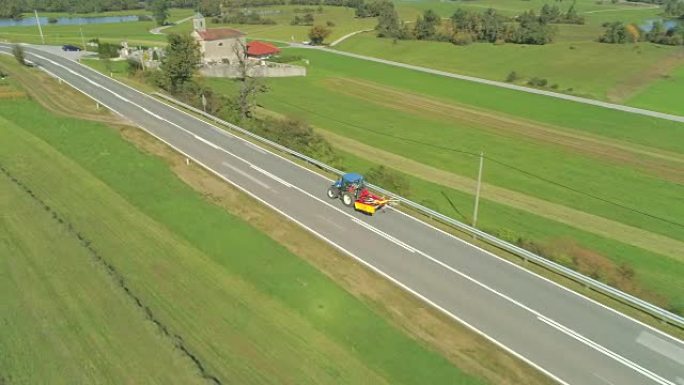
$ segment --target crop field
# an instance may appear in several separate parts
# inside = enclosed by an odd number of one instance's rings
[[[410,320],[401,317],[421,310],[417,305],[379,304],[398,293],[393,287],[380,296],[371,285],[392,285],[360,268],[343,280],[366,278],[344,290],[331,277],[349,270],[349,262],[301,235],[294,225],[272,223],[258,206],[244,216],[259,221],[259,228],[271,226],[274,238],[296,240],[303,254],[333,255],[323,265],[336,268],[326,275],[257,228],[215,204],[222,201],[226,186],[210,177],[199,185],[214,187],[201,196],[185,180],[195,178],[179,156],[173,160],[185,177],[182,182],[157,154],[170,151],[153,140],[142,151],[132,144],[141,134],[135,129],[116,130],[101,123],[60,115],[80,104],[83,116],[112,124],[112,117],[92,107],[72,91],[66,101],[44,108],[17,83],[32,80],[43,91],[61,87],[37,71],[21,70],[3,57],[0,65],[9,69],[10,77],[0,83],[0,208],[0,252],[7,256],[0,264],[2,311],[0,379],[11,384],[29,384],[58,379],[58,383],[204,383],[216,380],[220,383],[335,383],[413,384],[434,383],[478,384],[487,382],[463,373],[453,362],[498,384],[530,383],[543,385],[549,381],[465,332],[453,333],[454,325],[418,314]],[[444,340],[426,344],[434,330],[443,331]],[[235,196],[242,210],[249,198]]]
[[[263,17],[274,20],[278,24],[272,25],[248,25],[213,23],[211,18],[207,18],[207,28],[228,27],[235,28],[247,33],[247,38],[258,38],[279,41],[291,41],[300,42],[309,40],[308,32],[312,26],[289,25],[295,15],[301,17],[305,14],[294,10],[308,8],[313,9],[314,25],[325,25],[329,21],[335,24],[330,27],[332,34],[326,39],[325,43],[329,43],[349,33],[374,28],[376,24],[375,18],[358,19],[354,17],[354,9],[342,7],[322,7],[323,12],[319,13],[316,6],[274,6],[272,7],[260,7],[259,10],[264,13]],[[180,24],[164,31],[166,33],[189,33],[192,29],[192,23],[188,24]]]
[[[570,236],[581,240],[583,246],[598,250],[618,263],[629,259],[647,285],[677,303],[682,303],[682,284],[671,272],[684,268],[680,251],[684,246],[681,205],[684,152],[680,139],[683,134],[681,124],[450,79],[340,56],[320,51],[288,49],[288,53],[300,55],[311,61],[307,78],[269,79],[271,90],[260,101],[265,108],[284,114],[302,117],[326,132],[339,149],[368,162],[384,164],[423,180],[414,184],[421,187],[413,191],[415,198],[458,218],[470,220],[477,165],[477,155],[482,149],[491,161],[485,161],[483,196],[497,204],[497,210],[481,216],[483,226],[510,231],[537,239],[554,240]],[[230,93],[231,81],[209,80],[217,88]],[[457,189],[460,195],[457,205],[442,192]],[[386,162],[376,160],[380,154],[387,155]],[[497,211],[503,206],[514,211]]]
[[[154,21],[135,21],[131,22],[97,24],[71,25],[50,24],[42,26],[46,45],[61,45],[67,43],[82,45],[81,31],[86,42],[91,39],[97,38],[103,41],[117,44],[124,40],[132,44],[136,44],[152,46],[165,44],[167,36],[150,34],[149,30],[157,26]],[[21,42],[37,44],[41,43],[40,35],[37,26],[23,26],[19,27],[0,27],[0,40],[7,40],[13,42]],[[172,9],[168,20],[173,21],[182,19],[193,14],[192,9]],[[105,13],[97,14],[97,16],[106,16],[121,15],[122,12]],[[41,14],[41,16],[70,16],[67,14]],[[133,11],[127,14],[135,15],[140,14],[140,11]]]
[[[661,10],[649,5],[611,4],[586,0],[577,2],[576,10],[587,19],[585,25],[557,25],[558,33],[553,43],[542,46],[509,44],[474,43],[467,46],[458,46],[448,43],[425,41],[393,41],[389,39],[377,39],[373,32],[357,35],[345,41],[336,48],[346,51],[464,74],[502,81],[514,70],[519,76],[518,83],[523,84],[534,77],[547,79],[549,86],[556,85],[558,91],[616,102],[623,102],[636,93],[684,64],[684,59],[681,55],[681,47],[662,46],[646,43],[617,45],[597,43],[597,39],[604,29],[600,26],[605,22],[622,21],[640,24],[660,17]],[[545,1],[497,1],[477,0],[445,2],[428,1],[416,2],[396,2],[401,18],[411,23],[420,10],[432,9],[448,18],[458,7],[478,10],[483,10],[491,6],[509,16],[531,9],[538,11]]]

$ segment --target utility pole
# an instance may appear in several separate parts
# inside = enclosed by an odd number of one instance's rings
[[[82,42],[83,49],[84,51],[86,50],[86,46],[84,36],[82,31],[82,27],[83,26],[79,25],[80,34]]]
[[[475,202],[474,207],[473,222],[471,226],[476,227],[478,215],[479,201],[481,188],[482,174],[483,170],[484,154],[485,153],[481,152],[480,157],[478,177],[476,191]]]
[[[45,41],[41,26],[39,17],[38,16],[37,10],[34,9],[34,12],[37,24],[41,38],[42,44],[45,44]]]

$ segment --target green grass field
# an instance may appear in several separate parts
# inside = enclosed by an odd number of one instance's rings
[[[628,259],[656,291],[681,303],[682,286],[670,272],[681,269],[682,230],[679,219],[684,208],[677,203],[684,192],[681,182],[684,149],[681,145],[682,125],[599,108],[434,76],[317,51],[288,49],[289,53],[300,55],[311,60],[307,78],[272,79],[268,81],[272,91],[262,97],[260,103],[266,108],[280,113],[302,117],[318,127],[354,141],[372,145],[370,149],[356,149],[355,155],[373,162],[376,152],[384,152],[466,179],[458,186],[461,195],[454,210],[442,193],[448,187],[440,176],[427,176],[419,169],[396,168],[421,179],[434,181],[432,185],[414,181],[421,186],[413,196],[456,217],[469,221],[478,159],[461,151],[476,153],[482,150],[490,157],[508,166],[491,161],[485,163],[484,181],[498,190],[486,191],[494,202],[516,209],[509,214],[502,214],[500,206],[494,206],[482,224],[491,228],[506,229],[538,239],[557,239],[569,236],[580,240],[584,246],[596,249],[618,262]],[[232,83],[228,80],[205,80],[224,93],[232,93]],[[578,190],[664,219],[657,219],[581,194]],[[388,159],[384,164],[393,168],[397,159]],[[528,203],[515,201],[514,196],[521,195]],[[519,215],[524,210],[537,219]],[[337,145],[343,151],[348,148],[346,143]],[[654,257],[661,262],[652,264]]]
[[[559,91],[611,101],[622,102],[636,92],[658,79],[660,73],[668,73],[684,62],[684,58],[678,55],[680,48],[641,43],[637,45],[612,45],[595,42],[603,29],[600,25],[605,22],[620,21],[640,23],[659,17],[661,10],[650,6],[640,6],[625,4],[598,4],[594,1],[585,0],[577,2],[576,10],[586,18],[586,25],[558,25],[559,32],[554,43],[543,46],[477,43],[466,46],[456,46],[450,43],[418,41],[393,41],[389,39],[377,39],[373,33],[358,35],[347,40],[336,48],[346,51],[496,80],[503,81],[511,71],[516,71],[522,78],[517,82],[524,84],[532,77],[546,78],[550,85],[556,84]],[[491,6],[510,17],[530,9],[539,10],[546,1],[519,1],[477,0],[441,2],[433,1],[410,2],[397,1],[397,7],[403,19],[412,23],[419,11],[426,9],[436,10],[444,17],[448,17],[459,7],[481,11]]]
[[[353,36],[336,47],[341,50],[468,75],[503,81],[513,70],[521,77],[516,83],[524,85],[529,79],[536,77],[548,79],[549,86],[556,84],[558,91],[604,100],[621,101],[645,80],[651,82],[657,79],[642,79],[642,75],[658,62],[678,54],[679,48],[643,43],[637,46],[601,44],[593,41],[559,42],[543,46],[507,44],[499,45],[476,43],[466,46],[456,46],[449,43],[418,41],[396,41],[376,38],[373,32]]]
[[[684,115],[684,103],[682,103],[682,90],[684,90],[684,64],[674,72],[668,75],[662,77],[647,88],[627,100],[627,104],[644,108],[657,110],[675,114]]]
[[[119,43],[124,40],[132,44],[154,46],[164,45],[167,37],[163,35],[154,35],[148,32],[157,25],[152,21],[136,21],[134,22],[110,23],[103,24],[69,25],[50,24],[42,26],[45,37],[45,44],[52,45],[61,45],[67,43],[82,45],[81,29],[86,42],[91,39],[97,38],[104,42]],[[0,27],[0,40],[7,40],[13,42],[21,42],[37,44],[41,43],[40,35],[37,26],[24,26],[20,27]],[[172,9],[168,20],[173,21],[182,19],[193,14],[192,9]],[[128,13],[124,12],[106,12],[97,16],[119,15],[126,14],[134,15],[141,14],[139,10]],[[42,16],[70,16],[67,14],[47,14]]]
[[[0,261],[0,324],[0,346],[3,352],[0,362],[0,382],[10,384],[28,384],[43,383],[48,380],[54,384],[95,383],[126,383],[134,380],[138,383],[159,383],[202,384],[193,369],[151,323],[142,322],[143,315],[120,290],[116,289],[104,269],[92,263],[92,258],[75,237],[59,226],[49,213],[21,188],[10,182],[6,175],[0,174],[0,251],[3,257]],[[2,118],[3,130],[22,130]],[[15,142],[2,135],[3,141]]]
[[[39,383],[59,378],[60,383],[98,382],[103,383],[202,383],[199,369],[178,346],[179,342],[202,364],[206,376],[214,376],[225,383],[351,383],[398,384],[449,383],[477,384],[482,382],[463,374],[444,358],[407,335],[315,269],[264,234],[211,203],[174,176],[164,161],[136,149],[113,129],[100,124],[50,114],[35,102],[9,92],[5,85],[0,106],[0,164],[16,181],[0,174],[2,240],[0,250],[13,252],[0,263],[3,328],[0,332],[0,374],[12,384]],[[168,336],[152,320],[163,326]]]
[[[249,25],[227,24],[216,24],[212,22],[211,18],[207,18],[207,28],[230,27],[246,32],[248,38],[260,38],[269,40],[302,42],[309,40],[308,33],[312,26],[293,26],[289,24],[295,15],[302,17],[304,13],[295,13],[294,10],[298,8],[318,8],[314,6],[275,6],[262,8],[262,11],[271,11],[276,13],[264,15],[264,17],[272,19],[278,24],[272,25]],[[332,32],[324,43],[329,43],[351,32],[374,28],[376,22],[375,18],[360,19],[354,18],[354,9],[342,7],[323,7],[323,13],[313,12],[314,24],[326,25],[329,20],[335,24],[330,28]],[[192,29],[192,23],[184,23],[165,30],[165,33],[189,33]]]

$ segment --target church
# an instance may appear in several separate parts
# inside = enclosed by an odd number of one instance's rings
[[[198,42],[203,64],[212,64],[216,63],[235,64],[238,62],[238,53],[244,56],[244,51],[246,47],[245,33],[231,28],[206,28],[206,22],[205,17],[198,13],[193,19],[193,29],[192,36]]]

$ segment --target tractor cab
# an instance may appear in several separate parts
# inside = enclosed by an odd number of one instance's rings
[[[365,185],[363,176],[357,173],[348,173],[343,175],[329,187],[327,194],[330,199],[340,198],[345,206],[352,206],[354,202],[358,197],[361,191],[365,189]]]
[[[364,188],[364,177],[357,173],[347,173],[340,177],[333,185],[342,191],[348,191],[353,190],[355,191]]]

